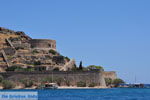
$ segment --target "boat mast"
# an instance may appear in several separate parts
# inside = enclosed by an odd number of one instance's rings
[[[52,84],[53,82],[53,69],[52,71]]]

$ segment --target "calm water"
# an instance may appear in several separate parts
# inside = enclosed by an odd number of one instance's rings
[[[150,89],[62,89],[58,90],[10,90],[13,91],[38,91],[39,95],[39,100],[150,100]],[[6,91],[5,89],[4,91]]]

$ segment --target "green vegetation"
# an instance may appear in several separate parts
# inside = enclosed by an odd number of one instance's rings
[[[91,70],[96,69],[100,69],[104,70],[102,66],[91,65],[87,67],[87,68]]]
[[[70,70],[75,71],[79,70],[78,69],[77,67],[74,67]]]
[[[24,71],[31,72],[31,71],[35,71],[35,69],[31,67],[27,68],[24,68]]]
[[[110,78],[105,78],[105,81],[107,86],[114,85],[116,87],[118,87],[119,84],[124,83],[125,83],[123,80],[118,78],[113,80]]]
[[[42,83],[50,82],[50,84],[53,80],[52,77],[47,77],[41,80]]]
[[[69,80],[65,80],[65,84],[68,86],[70,86],[70,81]]]
[[[124,83],[125,83],[122,79],[116,78],[118,79],[114,79],[113,82],[113,83],[115,86],[116,88],[119,84]]]
[[[58,54],[57,53],[55,50],[51,49],[50,51],[49,49],[49,53],[53,54],[54,55]]]
[[[10,67],[9,67],[5,70],[8,71],[17,71],[15,72],[20,71],[34,71],[34,68],[23,68],[20,66],[12,66]]]
[[[66,57],[64,57],[69,63],[70,59],[70,57],[69,59],[66,55]]]
[[[5,70],[8,71],[22,71],[24,69],[19,66],[14,66],[16,65],[9,67]]]
[[[59,77],[56,77],[54,81],[55,82],[58,84],[59,87],[63,81],[63,79]]]
[[[29,87],[33,86],[34,82],[32,80],[28,79],[24,79],[20,81],[23,85],[24,84],[25,87]]]
[[[16,47],[15,49],[17,50],[22,49],[24,49],[24,47]]]
[[[3,76],[0,75],[0,82],[1,84],[4,79]]]
[[[55,71],[59,71],[59,69],[60,68],[56,67],[52,70]]]
[[[79,81],[81,82],[77,82],[77,87],[86,87],[86,82],[85,82]]]
[[[11,81],[7,80],[3,80],[2,83],[3,89],[11,89],[15,87],[15,84]]]
[[[88,87],[95,87],[97,85],[94,83],[90,83]]]
[[[105,78],[105,80],[106,86],[110,86],[113,82],[114,81],[110,78]]]
[[[41,61],[34,61],[34,65],[41,65]]]
[[[39,53],[37,50],[34,50],[33,49],[32,54]]]
[[[79,70],[82,70],[83,69],[82,62],[83,61],[80,61],[79,68]]]

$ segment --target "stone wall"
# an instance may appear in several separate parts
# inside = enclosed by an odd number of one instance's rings
[[[32,48],[41,49],[54,49],[55,51],[56,47],[56,41],[55,40],[41,39],[32,39],[31,41],[30,39],[30,43]]]
[[[117,75],[115,71],[106,71],[104,72],[103,73],[103,77],[106,78],[111,78],[113,80],[117,78]]]
[[[90,83],[96,83],[97,86],[106,86],[105,83],[104,78],[102,76],[102,72],[100,71],[74,71],[76,72],[70,71],[52,71],[54,72],[50,71],[42,71],[40,72],[14,72],[0,73],[0,75],[2,75],[5,79],[10,80],[16,81],[26,78],[28,78],[35,81],[39,81],[40,80],[48,77],[52,77],[53,75],[54,79],[56,77],[62,78],[65,82],[65,80],[69,80],[70,81],[70,85],[75,86],[76,86],[77,82],[81,82],[79,81],[85,82],[87,83],[87,87]],[[64,83],[62,83],[62,85],[67,85]]]
[[[6,55],[11,56],[15,54],[16,53],[15,49],[11,48],[12,47],[8,47],[3,49],[5,51]]]

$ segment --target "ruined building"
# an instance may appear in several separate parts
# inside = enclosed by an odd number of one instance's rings
[[[41,39],[33,39],[25,34],[24,32],[19,31],[15,31],[7,29],[0,27],[0,70],[1,72],[5,71],[6,68],[14,66],[18,66],[24,68],[30,67],[31,68],[33,67],[38,70],[51,70],[57,68],[60,70],[65,71],[69,70],[70,69],[75,66],[75,62],[72,58],[71,60],[59,54],[56,49],[56,42],[55,40]]]

